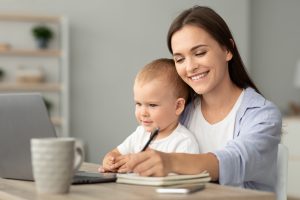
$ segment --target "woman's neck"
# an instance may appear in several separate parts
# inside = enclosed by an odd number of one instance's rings
[[[215,89],[211,92],[202,95],[201,98],[201,110],[204,117],[209,123],[213,124],[218,122],[224,119],[228,114],[231,110],[235,104],[242,91],[242,89],[238,87],[230,81],[229,82],[228,84],[221,84]]]

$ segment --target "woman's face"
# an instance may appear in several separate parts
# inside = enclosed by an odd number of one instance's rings
[[[173,53],[173,57],[176,65],[177,72],[185,82],[193,88],[196,93],[205,95],[217,90],[221,88],[225,84],[229,84],[230,80],[228,70],[228,61],[232,59],[232,54],[225,48],[221,47],[217,41],[209,34],[203,29],[195,26],[190,25],[186,25],[181,29],[174,33],[171,39],[171,44]]]

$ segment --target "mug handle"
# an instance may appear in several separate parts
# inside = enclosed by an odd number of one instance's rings
[[[84,147],[83,143],[79,140],[75,140],[75,154],[74,165],[73,169],[74,167],[74,172],[78,171],[79,167],[80,167],[84,160]]]

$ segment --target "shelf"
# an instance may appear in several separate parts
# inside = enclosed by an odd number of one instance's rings
[[[29,22],[49,22],[58,23],[60,21],[61,17],[59,16],[37,16],[29,14],[0,14],[0,20],[7,21],[13,21],[20,22],[18,21]]]
[[[0,17],[1,34],[0,35],[0,66],[3,66],[8,75],[0,81],[0,93],[25,93],[30,92],[45,93],[45,97],[49,96],[57,98],[53,102],[53,113],[50,113],[50,118],[59,136],[65,137],[69,136],[69,24],[67,16],[59,16],[44,15],[44,13],[18,12],[13,13],[1,12]],[[52,28],[56,36],[53,44],[53,48],[47,49],[40,49],[36,47],[34,41],[28,35],[33,26],[38,24],[43,24],[48,25]],[[16,67],[22,65],[26,66],[39,67],[37,64],[39,63],[47,68],[44,75],[48,81],[42,82],[32,83],[19,80],[17,75]]]
[[[53,57],[57,57],[61,56],[61,51],[57,50],[48,50],[50,49],[44,50],[35,50],[17,49],[3,49],[1,50],[0,51],[0,55],[13,56],[40,56]]]
[[[60,92],[61,90],[62,89],[60,84],[56,83],[16,83],[0,83],[0,92]]]

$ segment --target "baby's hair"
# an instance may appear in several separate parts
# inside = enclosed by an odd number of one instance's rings
[[[154,80],[161,80],[163,81],[173,89],[174,95],[177,98],[184,98],[187,103],[189,96],[189,92],[190,90],[188,85],[181,79],[176,70],[175,64],[173,59],[164,58],[160,58],[151,62],[141,69],[137,75],[134,81],[142,84],[147,83]]]

